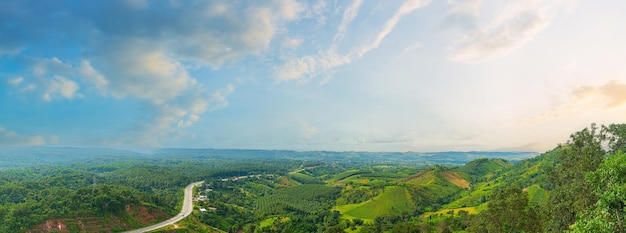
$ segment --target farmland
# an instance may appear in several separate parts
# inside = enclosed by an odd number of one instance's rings
[[[385,215],[399,214],[405,211],[410,211],[414,205],[407,190],[405,188],[398,186],[387,186],[381,194],[371,199],[361,203],[338,206],[335,208],[347,217],[345,218],[351,219],[358,218],[373,221],[375,217]]]

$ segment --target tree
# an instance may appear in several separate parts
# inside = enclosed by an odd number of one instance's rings
[[[582,212],[596,202],[597,198],[585,180],[585,173],[591,171],[595,171],[602,162],[606,153],[602,148],[602,141],[603,137],[594,123],[590,128],[586,128],[571,135],[570,139],[566,145],[560,146],[556,149],[558,154],[557,159],[558,164],[554,167],[547,168],[547,177],[551,190],[547,205],[544,209],[545,215],[545,232],[562,232],[568,229],[570,225],[574,223],[576,219],[576,214]]]
[[[551,188],[549,200],[544,208],[545,232],[562,232],[568,229],[576,220],[576,215],[591,209],[598,200],[599,193],[591,187],[589,181],[585,178],[585,174],[596,171],[603,162],[608,154],[614,154],[620,152],[626,152],[626,124],[612,124],[608,126],[603,125],[600,130],[594,123],[590,127],[582,130],[571,135],[567,144],[557,148],[558,152],[557,165],[548,169],[547,174],[548,182]]]
[[[614,154],[620,151],[626,153],[626,124],[611,124],[608,126],[602,126],[602,139],[608,142],[609,154]]]
[[[481,214],[483,221],[488,232],[535,232],[539,230],[535,227],[540,224],[534,211],[528,205],[529,202],[527,193],[522,191],[517,185],[513,185],[504,189],[497,190],[493,192],[487,205],[487,209]]]
[[[626,227],[626,154],[620,151],[612,155],[606,160],[601,165],[596,171],[587,174],[586,179],[592,188],[594,193],[598,196],[598,201],[594,204],[593,208],[583,213],[571,228],[572,232],[624,232]]]

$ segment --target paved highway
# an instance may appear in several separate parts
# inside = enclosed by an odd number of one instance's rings
[[[183,205],[180,213],[174,217],[160,223],[146,227],[134,230],[123,232],[124,233],[141,233],[150,231],[154,230],[173,224],[191,214],[193,207],[192,199],[193,195],[193,188],[203,183],[203,181],[197,182],[190,184],[185,188]]]

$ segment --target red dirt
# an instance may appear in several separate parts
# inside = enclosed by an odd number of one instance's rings
[[[461,188],[465,189],[469,189],[471,185],[470,184],[469,182],[455,172],[451,171],[445,171],[441,173],[442,177],[453,184]]]
[[[131,226],[122,218],[119,216],[111,215],[106,218],[100,217],[94,217],[88,216],[65,219],[50,219],[39,225],[36,226],[25,232],[30,233],[49,233],[53,232],[66,233],[71,231],[88,232],[110,232],[114,229],[127,228]],[[156,209],[144,206],[125,205],[125,212],[130,216],[143,224],[148,225],[158,220],[164,219],[168,217],[165,213]],[[68,229],[67,225],[71,225],[73,229]]]

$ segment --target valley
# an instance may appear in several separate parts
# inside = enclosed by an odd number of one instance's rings
[[[72,153],[83,160],[71,162],[69,155],[57,164],[24,166],[0,169],[0,232],[121,232],[152,225],[176,216],[175,223],[150,232],[439,232],[501,232],[500,225],[526,232],[543,232],[563,214],[551,215],[549,206],[562,206],[562,195],[573,195],[574,200],[594,202],[601,193],[589,189],[589,193],[571,192],[571,185],[585,184],[581,181],[564,182],[563,178],[578,174],[579,179],[585,179],[593,160],[597,169],[602,168],[604,159],[592,160],[588,151],[596,150],[596,156],[607,156],[607,161],[622,158],[624,131],[608,131],[601,134],[586,129],[572,135],[571,142],[539,155],[521,160],[483,157],[465,162],[467,156],[449,160],[447,164],[435,164],[416,156],[385,157],[383,153],[258,151],[169,149],[149,155],[126,152],[121,157],[109,156],[113,151],[94,151],[60,148],[8,149],[12,151],[29,151],[19,158],[26,160],[45,157],[54,162],[54,157],[47,154]],[[184,212],[185,218],[179,216],[183,201],[183,189],[187,184],[201,180],[193,190],[193,209]],[[606,137],[609,146],[607,151],[600,146]],[[514,152],[510,155],[516,159],[520,153]],[[594,186],[600,191],[606,187]]]

